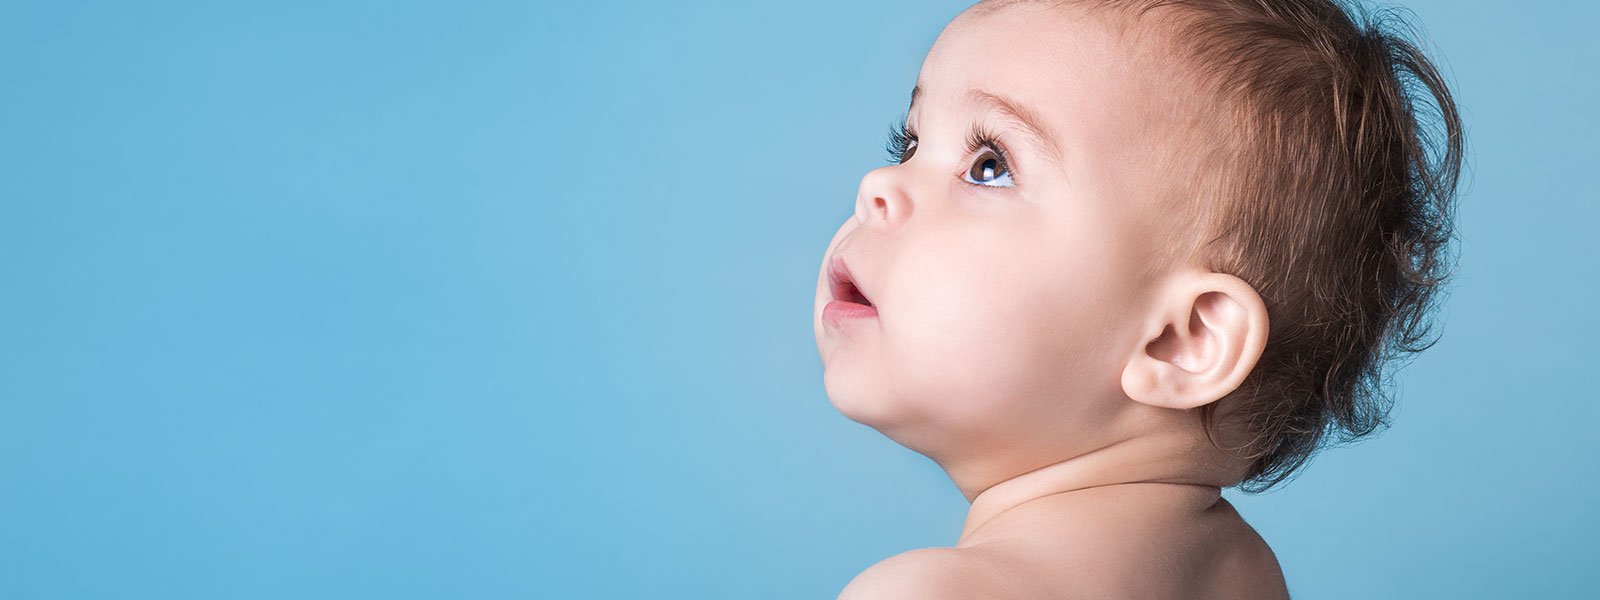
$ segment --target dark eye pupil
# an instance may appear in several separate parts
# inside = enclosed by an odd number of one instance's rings
[[[973,179],[980,182],[986,182],[994,179],[1001,175],[998,159],[992,156],[986,158],[975,163],[970,173]]]

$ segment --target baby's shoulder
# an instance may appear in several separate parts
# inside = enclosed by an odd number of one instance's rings
[[[959,547],[916,550],[891,558],[873,568],[881,570],[861,578],[886,595],[857,597],[1110,598],[1287,598],[1287,592],[1277,559],[1265,541],[1224,499],[1199,493],[1174,493],[1175,488],[1100,490],[1037,503],[1015,512]],[[898,587],[914,585],[916,591],[894,596]]]
[[[1147,502],[1157,494],[1137,494],[1104,490],[1052,503],[1041,503],[1036,512],[1020,514],[993,543],[974,546],[991,555],[990,563],[1009,563],[1020,580],[1036,582],[1023,597],[1168,598],[1287,598],[1287,593],[1276,557],[1263,538],[1224,499],[1196,494],[1193,503]]]
[[[886,600],[913,599],[934,600],[980,598],[1016,598],[1015,579],[1006,569],[1008,563],[980,550],[948,547],[937,547],[912,550],[884,559],[857,575],[840,593],[837,600]]]
[[[1016,599],[1053,598],[1287,598],[1287,592],[1279,564],[1269,546],[1224,499],[1199,511],[1174,511],[1122,498],[1107,503],[1097,494],[1085,494],[1069,501],[1042,503],[991,529],[982,541],[958,547],[923,548],[892,556],[863,571],[842,590],[839,600],[870,600],[968,598]]]
[[[1077,598],[1288,598],[1279,566],[1269,547],[1257,537],[1254,542],[1241,538],[1210,548],[1217,551],[1201,564],[1179,558],[1174,562],[1190,564],[1154,564],[1175,558],[1169,547],[1166,552],[1152,555],[1150,548],[1133,548],[1117,544],[1069,544],[1031,544],[1020,540],[962,548],[941,547],[911,550],[878,562],[855,577],[841,592],[837,600],[952,600],[978,598],[994,600]]]

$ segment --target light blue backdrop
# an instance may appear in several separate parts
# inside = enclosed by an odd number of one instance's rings
[[[865,171],[882,163],[885,128],[902,111],[924,51],[964,1],[813,2],[503,2],[13,3],[0,4],[0,597],[301,598],[828,598],[870,563],[911,548],[954,544],[966,504],[933,463],[834,413],[825,396],[810,323],[817,263]],[[1236,502],[1278,552],[1296,598],[1573,596],[1596,593],[1597,399],[1594,385],[1597,118],[1595,3],[1411,2],[1444,53],[1470,128],[1470,175],[1460,214],[1464,256],[1440,343],[1403,372],[1395,428],[1365,445],[1330,452],[1282,491]]]

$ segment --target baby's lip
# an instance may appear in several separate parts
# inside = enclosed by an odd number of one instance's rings
[[[829,265],[828,274],[831,293],[834,300],[849,302],[870,306],[874,306],[858,281],[850,271],[843,257],[835,255]]]

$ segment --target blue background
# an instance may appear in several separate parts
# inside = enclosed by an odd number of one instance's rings
[[[955,543],[967,505],[935,464],[836,414],[825,397],[810,321],[817,268],[831,234],[850,213],[859,176],[882,162],[886,127],[902,112],[924,52],[964,1],[911,1],[514,3],[510,2],[3,3],[0,18],[0,597],[311,597],[830,598],[861,569],[902,550]],[[1460,210],[1461,271],[1441,318],[1443,340],[1401,373],[1395,426],[1376,440],[1324,454],[1301,478],[1266,496],[1229,495],[1276,550],[1296,598],[1562,596],[1599,593],[1595,366],[1596,151],[1595,3],[1430,2],[1410,2],[1442,52],[1469,126],[1469,174]]]

